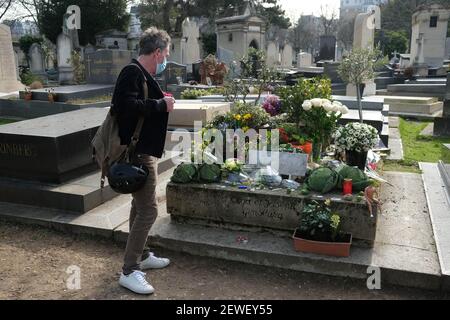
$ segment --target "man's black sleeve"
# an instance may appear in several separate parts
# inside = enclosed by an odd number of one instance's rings
[[[121,74],[118,80],[115,96],[115,104],[119,106],[119,112],[136,112],[146,117],[150,117],[152,113],[159,112],[167,112],[166,102],[162,99],[151,99],[143,100],[138,98],[143,86],[143,78],[140,73],[141,71],[134,67],[127,67]]]

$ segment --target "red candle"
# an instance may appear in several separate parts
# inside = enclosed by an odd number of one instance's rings
[[[343,183],[343,191],[344,195],[351,195],[352,193],[352,179],[345,179]]]

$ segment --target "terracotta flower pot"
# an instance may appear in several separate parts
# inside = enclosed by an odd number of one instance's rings
[[[54,103],[55,101],[55,96],[51,94],[49,94],[48,97],[48,99],[50,103]]]
[[[310,155],[312,153],[313,147],[311,142],[306,142],[306,143],[302,145],[302,149],[306,154]]]
[[[30,92],[31,93],[26,93],[24,97],[24,100],[27,101],[31,101],[32,99],[32,93]]]
[[[350,249],[352,242],[352,234],[345,234],[344,238],[346,242],[325,242],[315,241],[303,239],[298,229],[296,229],[293,236],[295,250],[302,252],[311,253],[330,256],[341,257],[350,257]]]

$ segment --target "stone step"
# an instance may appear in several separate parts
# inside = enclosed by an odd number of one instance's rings
[[[118,196],[109,186],[107,182],[103,189],[100,188],[100,183],[101,173],[98,171],[80,177],[61,184],[51,184],[0,177],[0,188],[2,191],[0,194],[0,201],[20,204],[31,205],[48,208],[60,209],[75,214],[83,214]],[[160,159],[158,163],[158,174],[161,176],[172,171],[175,165],[172,159],[178,153],[167,152],[164,158]]]
[[[390,96],[379,96],[383,98],[385,103],[390,105],[392,104],[399,103],[420,104],[431,104],[439,101],[439,99],[435,97],[421,97],[401,96],[394,96],[396,97]]]
[[[371,96],[367,97],[364,97],[362,101],[363,110],[382,111],[384,107],[384,99],[376,96]],[[340,102],[347,106],[348,108],[353,109],[358,109],[357,97],[344,96],[334,95],[332,99]]]
[[[422,176],[429,210],[440,263],[441,268],[441,272],[445,280],[446,285],[450,287],[450,210],[449,183],[446,171],[442,164],[424,163],[420,163],[420,167],[423,173]]]
[[[420,114],[433,115],[439,112],[442,112],[443,108],[443,102],[436,102],[429,104],[423,104],[415,103],[417,104],[405,103],[398,102],[390,104],[390,112],[399,113],[404,113],[409,114],[411,113],[416,114]]]

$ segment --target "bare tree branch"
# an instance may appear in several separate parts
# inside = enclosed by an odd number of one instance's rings
[[[3,11],[0,11],[0,21],[3,17],[7,12],[10,8],[12,4],[12,0],[7,0],[0,2],[0,9]],[[4,9],[1,9],[2,8]]]

